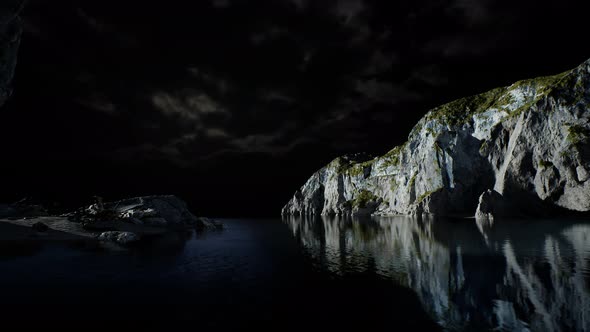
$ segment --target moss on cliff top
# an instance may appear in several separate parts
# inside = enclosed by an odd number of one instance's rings
[[[546,89],[549,88],[563,85],[565,83],[564,80],[572,71],[567,71],[556,75],[544,76],[518,81],[511,86],[512,90],[513,89],[524,87],[530,87],[534,88],[540,92],[542,92]]]
[[[468,119],[474,114],[483,112],[493,107],[499,107],[510,102],[507,98],[510,98],[506,94],[508,90],[507,88],[499,88],[480,94],[456,100],[433,109],[427,116],[427,120],[439,120],[452,126],[464,123]]]
[[[332,167],[336,167],[336,173],[340,175],[345,174],[352,176],[357,176],[363,174],[367,168],[369,168],[376,162],[377,158],[366,160],[368,157],[364,156],[360,157],[357,154],[352,156],[346,156],[337,158],[331,163]]]
[[[385,169],[390,166],[399,166],[401,162],[402,158],[402,154],[407,144],[407,142],[403,144],[394,148],[381,157],[382,163],[380,167],[381,171]]]
[[[543,98],[552,93],[556,93],[567,102],[577,102],[584,94],[585,84],[581,77],[575,74],[576,70],[571,70],[559,74],[518,81],[510,86],[498,88],[479,94],[459,99],[432,109],[423,119],[418,122],[409,135],[409,141],[391,150],[381,157],[370,160],[357,160],[355,156],[351,157],[342,157],[334,160],[337,174],[347,174],[353,176],[363,175],[367,167],[371,167],[377,160],[381,160],[381,171],[391,166],[397,167],[401,164],[403,150],[416,134],[418,136],[428,121],[437,120],[451,127],[455,127],[466,123],[472,119],[473,115],[485,112],[490,109],[501,109],[515,102],[512,92],[518,89],[523,90],[527,88],[533,89],[525,94],[531,97],[524,101],[520,107],[510,112],[510,116],[518,116],[535,105]],[[573,128],[568,136],[568,140],[575,144],[586,137],[590,136]],[[426,132],[433,137],[437,134],[431,126],[427,126]],[[481,148],[482,153],[485,148],[485,144]],[[567,93],[570,89],[573,93]]]
[[[566,90],[574,89],[576,91],[583,90],[583,83],[570,70],[556,75],[540,77],[519,81],[508,87],[497,88],[480,94],[459,99],[440,106],[430,111],[427,116],[427,120],[438,120],[451,126],[455,126],[465,123],[475,114],[481,113],[493,108],[499,109],[514,102],[510,92],[519,89],[528,87],[535,90],[535,96],[523,106],[513,112],[518,114],[534,105],[538,100],[554,91],[562,92]]]

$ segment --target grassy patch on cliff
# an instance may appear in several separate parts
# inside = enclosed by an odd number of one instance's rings
[[[584,88],[584,84],[578,79],[576,75],[570,75],[573,71],[567,71],[560,74],[519,81],[508,87],[497,88],[480,94],[456,100],[433,109],[427,116],[427,120],[438,120],[451,126],[461,125],[467,122],[474,114],[478,114],[493,108],[500,109],[514,102],[514,98],[509,92],[514,90],[528,87],[535,90],[536,96],[510,114],[513,116],[518,116],[524,111],[531,108],[543,97],[548,95],[554,91],[558,91],[561,98],[565,98],[572,102],[578,101],[582,96]],[[563,91],[573,91],[573,94],[564,94]]]
[[[569,88],[572,82],[571,81],[572,75],[568,75],[571,73],[571,70],[556,75],[544,76],[531,79],[522,80],[515,83],[510,87],[513,89],[525,87],[530,87],[534,88],[537,92],[537,94],[544,94],[548,93],[551,89]]]
[[[336,169],[336,173],[340,175],[345,174],[352,176],[356,176],[364,174],[367,169],[371,167],[376,162],[377,158],[365,161],[357,161],[344,157],[340,157],[331,162]]]
[[[573,125],[568,128],[568,130],[567,141],[573,145],[577,145],[580,143],[586,142],[590,136],[590,131],[586,128],[582,126],[578,125]]]
[[[354,199],[346,202],[345,205],[346,206],[353,208],[366,208],[369,203],[372,202],[379,202],[381,199],[370,191],[364,189],[359,191],[356,195]]]
[[[427,116],[427,120],[438,120],[451,126],[459,125],[466,122],[473,114],[481,113],[491,108],[499,108],[503,105],[507,104],[511,102],[511,97],[505,93],[509,90],[506,88],[498,88],[487,92],[480,94],[456,100],[433,109]]]
[[[565,102],[565,104],[576,104],[583,98],[585,86],[582,80],[570,70],[556,75],[539,77],[532,79],[524,80],[514,83],[512,89],[530,87],[536,90],[536,96],[522,106],[511,113],[512,118],[518,116],[535,105],[544,97],[551,96],[558,98]]]
[[[396,179],[393,176],[390,180],[390,191],[393,192],[398,188],[398,184]]]
[[[396,167],[400,165],[401,164],[402,154],[407,144],[407,142],[402,145],[398,146],[391,150],[379,159],[382,159],[381,170],[387,169],[385,168],[392,166]]]
[[[417,198],[416,203],[420,203],[421,202],[426,198],[431,195],[443,189],[442,187],[431,191],[428,191],[424,193]]]

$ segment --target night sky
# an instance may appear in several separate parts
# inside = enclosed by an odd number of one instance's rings
[[[28,196],[73,205],[88,202],[93,194],[112,199],[133,195],[169,193],[182,196],[202,216],[273,216],[311,174],[336,157],[347,153],[364,152],[379,155],[404,142],[413,124],[434,106],[533,76],[555,74],[574,67],[590,57],[586,11],[583,1],[483,0],[417,0],[395,1],[343,0],[194,0],[190,1],[112,0],[31,0],[23,13],[24,31],[12,98],[0,112],[0,142],[4,156],[1,165],[2,202]]]

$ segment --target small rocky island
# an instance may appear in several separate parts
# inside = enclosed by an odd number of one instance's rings
[[[96,203],[69,213],[58,215],[51,215],[41,206],[23,201],[8,205],[0,205],[0,225],[4,228],[0,235],[0,240],[7,241],[59,241],[78,240],[95,241],[103,243],[114,243],[119,245],[128,246],[153,237],[172,231],[194,230],[198,232],[210,230],[220,230],[224,227],[220,222],[206,218],[198,218],[189,211],[185,202],[175,196],[153,196],[139,197],[113,202],[103,203],[101,198],[96,198]]]
[[[360,154],[340,157],[314,174],[286,205],[282,211],[283,215],[402,215],[475,216],[481,218],[508,216],[588,215],[590,206],[590,59],[576,68],[558,75],[521,81],[507,87],[498,88],[475,96],[464,98],[436,108],[427,113],[412,130],[406,143],[393,149],[381,157],[373,158]]]

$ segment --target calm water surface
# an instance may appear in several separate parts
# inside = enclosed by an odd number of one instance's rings
[[[198,328],[231,328],[316,329],[386,328],[394,331],[425,330],[590,331],[590,224],[564,221],[507,221],[495,224],[479,223],[474,220],[416,220],[400,217],[364,219],[311,218],[290,218],[283,220],[224,220],[226,231],[201,235],[189,233],[168,235],[151,246],[128,251],[97,250],[78,245],[26,245],[4,244],[0,245],[0,315],[6,321],[35,325],[63,320],[107,327],[115,323],[153,327],[189,323]]]

